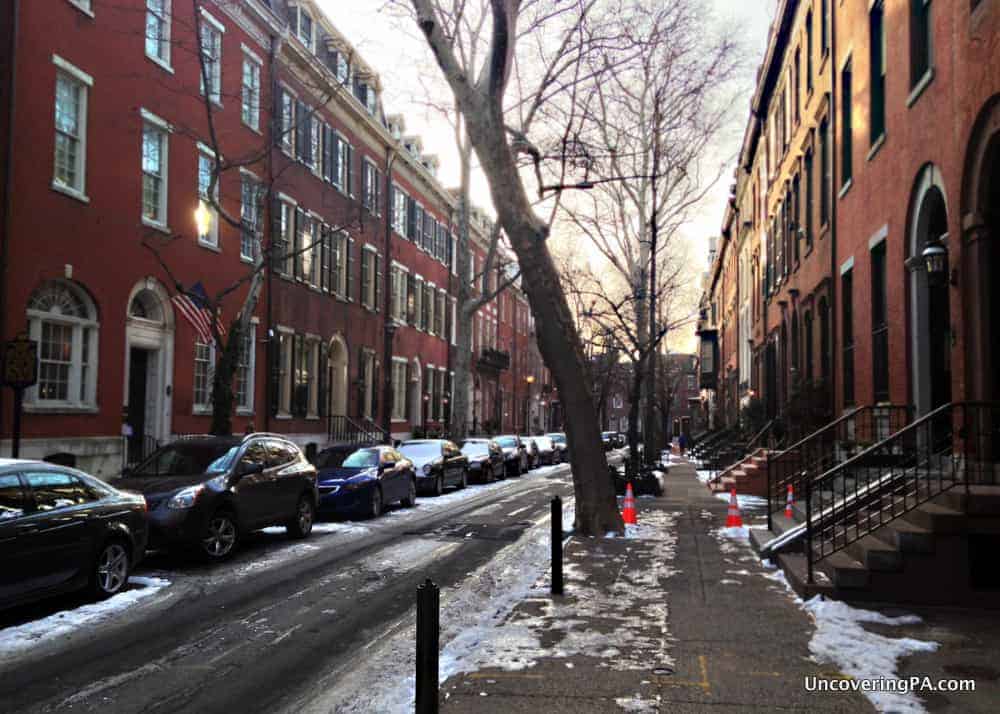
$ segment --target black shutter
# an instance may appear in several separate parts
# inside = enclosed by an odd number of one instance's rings
[[[348,238],[345,244],[347,256],[346,282],[345,289],[345,295],[349,301],[354,301],[353,292],[355,253],[354,246],[355,242],[353,238]]]
[[[347,194],[353,197],[354,195],[354,181],[353,177],[354,165],[354,151],[352,146],[348,145],[347,148],[346,184],[344,188]]]
[[[318,415],[325,418],[328,414],[329,388],[328,359],[328,345],[322,342],[319,347],[318,376],[318,384],[317,399]]]
[[[444,333],[442,336],[446,342],[450,341],[452,326],[452,314],[450,301],[446,294],[444,301]]]
[[[360,275],[360,303],[366,307],[371,307],[368,303],[368,289],[369,281],[368,266],[370,258],[369,252],[362,247],[361,252]]]
[[[308,156],[306,149],[309,135],[307,117],[308,107],[302,102],[296,100],[296,106],[295,117],[296,123],[294,129],[296,137],[296,158],[301,161],[306,161]]]
[[[267,346],[269,358],[270,371],[268,375],[269,411],[271,416],[275,416],[278,412],[280,395],[280,360],[281,356],[280,349],[281,333],[275,333],[274,336],[269,338],[267,342]]]
[[[381,391],[380,386],[380,366],[378,362],[373,360],[373,365],[371,399],[371,404],[370,413],[373,421],[378,421],[378,416],[379,396]]]
[[[383,259],[381,255],[375,254],[375,261],[374,280],[375,284],[374,293],[375,303],[374,308],[376,312],[380,312],[383,302]]]
[[[302,210],[296,207],[294,215],[295,220],[293,250],[294,255],[293,266],[293,274],[295,278],[300,279],[304,278],[303,261],[304,256],[303,249],[303,234],[305,227],[306,216]]]
[[[410,241],[415,241],[416,233],[416,214],[417,206],[415,200],[410,196],[406,196],[406,212],[407,216],[406,231],[406,236]]]
[[[284,265],[284,257],[286,249],[283,237],[281,233],[281,202],[275,198],[272,202],[272,212],[271,216],[272,220],[271,255],[271,270],[278,273],[283,273]]]
[[[365,388],[367,368],[366,352],[364,347],[359,347],[359,356],[357,372],[358,385],[357,416],[362,416],[364,412]]]
[[[325,180],[332,183],[334,176],[334,152],[335,148],[334,139],[334,133],[331,127],[324,125],[323,130],[323,164],[322,173]]]
[[[273,109],[272,108],[274,120],[273,123],[274,129],[273,142],[275,146],[280,148],[282,146],[284,134],[288,129],[284,124],[283,99],[286,93],[280,86],[275,85],[272,93]]]

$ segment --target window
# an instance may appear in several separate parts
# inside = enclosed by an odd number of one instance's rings
[[[425,282],[424,289],[424,294],[422,300],[422,306],[420,328],[429,332],[433,332],[434,295],[434,285]]]
[[[455,298],[450,298],[451,321],[450,322],[450,341],[453,346],[457,344],[457,335],[456,333],[457,329],[456,325],[457,315],[457,302]]]
[[[829,51],[830,45],[830,35],[829,0],[821,0],[821,51],[824,58]]]
[[[361,254],[361,302],[364,307],[377,312],[381,310],[382,296],[382,257],[369,245],[364,245]]]
[[[811,148],[807,150],[804,160],[805,168],[805,181],[806,185],[805,190],[806,195],[805,200],[804,216],[806,249],[807,252],[812,248],[812,239],[813,197],[813,154]]]
[[[151,59],[168,68],[170,64],[170,0],[146,0],[145,54]]]
[[[878,0],[871,9],[869,16],[870,88],[870,136],[872,146],[881,139],[885,132],[885,88],[886,58],[885,54],[886,42],[884,27],[884,6],[882,0]]]
[[[405,322],[406,318],[407,278],[408,276],[404,268],[398,265],[393,265],[391,271],[391,317],[399,323]]]
[[[803,336],[805,356],[803,378],[806,384],[810,383],[813,378],[813,366],[814,362],[813,355],[813,343],[812,316],[811,312],[806,312],[804,317],[803,324],[804,333]]]
[[[831,168],[829,138],[829,123],[825,117],[820,124],[820,144],[819,148],[821,165],[820,209],[821,226],[825,226],[829,223],[830,211],[830,196],[831,178],[830,174]]]
[[[407,201],[408,197],[398,186],[394,185],[392,195],[393,203],[392,227],[401,236],[406,237],[407,215]]]
[[[405,421],[406,417],[407,361],[403,358],[394,358],[392,364],[392,374],[391,374],[393,393],[393,400],[391,418],[395,421]]]
[[[242,76],[242,92],[241,117],[244,124],[254,130],[259,130],[259,123],[261,87],[261,61],[244,49]]]
[[[56,509],[74,506],[96,500],[101,497],[79,479],[69,474],[49,472],[24,473],[25,480],[33,495],[36,509],[42,513]]]
[[[253,324],[249,324],[241,344],[237,360],[235,380],[235,394],[237,410],[242,413],[247,413],[253,410],[254,381],[255,367],[255,333],[257,327]]]
[[[293,390],[291,410],[292,415],[300,418],[313,417],[317,415],[317,395],[316,362],[318,350],[318,343],[314,340],[300,334],[293,337],[293,344],[294,354],[292,358],[293,370]]]
[[[296,35],[301,42],[310,50],[314,50],[314,24],[311,15],[301,7],[296,8]]]
[[[334,184],[336,186],[344,192],[353,195],[353,187],[351,181],[353,154],[353,149],[343,138],[338,136],[337,141],[336,166]]]
[[[805,23],[806,31],[806,72],[807,92],[811,92],[813,88],[813,21],[811,10],[807,15]]]
[[[350,74],[350,69],[348,60],[345,54],[341,51],[337,51],[334,63],[336,76],[341,83],[346,85],[349,84]]]
[[[422,316],[426,313],[423,305],[424,301],[424,283],[422,277],[416,275],[414,290],[413,313],[413,323],[416,328],[421,330],[426,329],[426,323]]]
[[[852,178],[852,69],[851,60],[849,58],[841,72],[842,102],[842,138],[841,142],[842,150],[842,186],[847,184]]]
[[[800,95],[801,73],[801,52],[800,48],[796,48],[794,58],[794,72],[792,78],[794,93],[794,121],[797,126],[800,121]]]
[[[886,243],[884,240],[871,249],[871,295],[872,317],[872,365],[874,402],[880,402],[889,400],[889,356],[886,269]]]
[[[854,388],[854,337],[853,314],[853,296],[852,292],[853,282],[852,269],[848,269],[842,274],[841,281],[842,316],[843,324],[842,330],[843,336],[844,353],[843,362],[843,396],[845,405],[853,405],[855,397]]]
[[[331,280],[330,291],[347,298],[348,282],[348,236],[344,233],[339,231],[332,234],[333,249],[332,251]]]
[[[457,276],[458,272],[457,264],[458,260],[458,244],[456,236],[452,235],[450,238],[450,252],[448,258],[452,275]]]
[[[212,386],[214,373],[215,357],[215,346],[196,339],[195,346],[193,385],[193,407],[195,411],[206,411],[211,409]]]
[[[167,132],[161,125],[147,121],[143,123],[142,144],[142,174],[143,178],[142,213],[144,221],[163,228],[166,224],[167,180]]]
[[[911,88],[915,88],[920,83],[931,68],[932,36],[932,28],[930,14],[931,0],[910,0],[911,9],[910,18],[910,80]]]
[[[295,156],[296,118],[296,102],[294,97],[285,90],[281,91],[281,125],[280,140],[283,151],[289,156]]]
[[[318,238],[317,232],[318,228],[316,220],[310,215],[300,209],[296,209],[296,240],[294,248],[296,255],[297,278],[312,285],[318,285],[317,272],[317,263],[316,259]]]
[[[277,272],[287,277],[292,276],[294,271],[293,260],[295,237],[294,239],[295,225],[295,204],[283,200],[278,202],[278,235],[275,239],[275,244],[273,248],[273,257],[277,265]]]
[[[262,190],[260,185],[255,178],[244,173],[241,177],[241,234],[240,257],[246,260],[255,260],[259,254],[260,244],[259,240],[261,215],[260,204]]]
[[[363,203],[366,209],[375,216],[381,215],[380,207],[381,205],[381,174],[372,162],[366,159],[363,163]]]
[[[434,333],[440,337],[446,338],[446,334],[444,325],[445,321],[446,299],[446,293],[442,288],[437,295],[437,303],[434,312]]]
[[[373,352],[369,350],[363,350],[361,364],[363,389],[361,411],[363,416],[372,419],[375,411],[375,400],[376,396],[375,385],[375,357]]]
[[[289,332],[279,331],[278,344],[278,361],[276,373],[277,398],[275,404],[279,416],[290,416],[292,387],[291,379],[292,371],[292,352],[293,334]]]
[[[200,210],[206,211],[209,217],[206,233],[199,233],[198,240],[202,245],[217,248],[219,244],[218,239],[218,230],[219,224],[218,213],[215,207],[218,201],[218,178],[215,179],[215,187],[211,186],[215,172],[215,162],[214,157],[203,150],[199,150],[198,157],[198,194]]]
[[[221,105],[222,37],[225,28],[206,11],[202,8],[200,21],[201,25],[200,42],[204,68],[201,74],[201,91],[205,94],[215,103]]]
[[[50,282],[41,287],[29,300],[27,310],[30,337],[39,343],[38,383],[28,390],[26,402],[38,404],[69,407],[92,406],[96,403],[96,384],[97,330],[96,311],[87,297],[70,286],[60,282]]]
[[[322,174],[322,137],[325,124],[315,116],[310,123],[310,154],[308,164],[318,176]]]
[[[55,145],[53,183],[54,187],[82,197],[85,193],[86,129],[88,87],[93,86],[90,78],[56,57],[58,69],[56,75],[55,98]]]
[[[800,259],[800,238],[802,231],[800,231],[801,227],[800,183],[800,177],[797,173],[793,178],[792,191],[792,236],[794,260],[797,268]]]

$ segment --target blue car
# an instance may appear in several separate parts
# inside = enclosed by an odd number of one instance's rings
[[[338,465],[325,465],[321,461],[317,479],[319,495],[318,515],[326,517],[350,515],[371,518],[379,516],[386,504],[398,501],[405,507],[412,507],[416,501],[416,476],[413,464],[395,449],[388,446],[374,446],[359,449],[350,454]]]

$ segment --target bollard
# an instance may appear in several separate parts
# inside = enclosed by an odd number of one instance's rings
[[[439,589],[429,577],[423,584],[417,587],[416,650],[416,714],[437,714],[439,705],[438,687],[439,669]]]
[[[563,595],[562,542],[563,538],[562,523],[562,502],[560,496],[555,496],[551,502],[551,595]]]

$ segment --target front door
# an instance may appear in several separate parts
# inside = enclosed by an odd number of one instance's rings
[[[131,435],[128,440],[128,463],[135,463],[143,457],[143,444],[147,423],[147,395],[149,356],[149,352],[143,348],[131,347],[129,357],[128,408],[128,423],[131,428]]]

